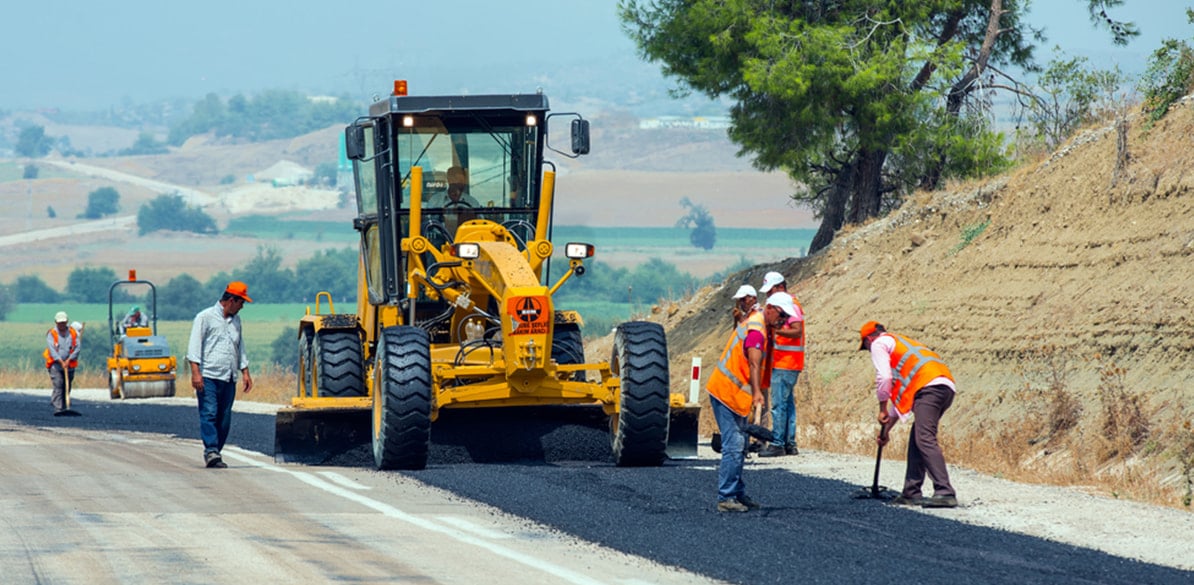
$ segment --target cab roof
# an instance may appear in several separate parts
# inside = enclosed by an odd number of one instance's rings
[[[370,106],[369,113],[371,117],[378,117],[390,114],[421,114],[440,112],[449,114],[459,112],[485,110],[499,111],[540,112],[549,110],[547,95],[539,94],[507,94],[505,95],[465,95],[443,96],[390,96],[386,99],[375,102]]]

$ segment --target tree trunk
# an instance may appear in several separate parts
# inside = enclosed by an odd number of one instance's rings
[[[976,83],[985,71],[995,44],[1002,31],[999,26],[1000,19],[1007,12],[1003,9],[1002,0],[991,0],[986,31],[983,42],[970,69],[951,87],[946,98],[946,111],[949,116],[955,117],[959,115],[967,97],[973,92],[980,88],[981,84]],[[946,163],[944,153],[939,153],[935,162],[919,180],[919,188],[929,190],[938,189]]]
[[[808,254],[812,254],[828,246],[834,238],[836,231],[844,225],[847,203],[850,199],[851,188],[853,181],[854,167],[853,164],[844,167],[839,171],[826,197],[826,201],[822,214],[822,221],[810,244]]]
[[[882,179],[882,171],[888,152],[884,150],[867,150],[863,149],[857,154],[854,164],[855,168],[852,192],[852,205],[850,213],[847,218],[847,223],[860,223],[879,215],[881,207]]]

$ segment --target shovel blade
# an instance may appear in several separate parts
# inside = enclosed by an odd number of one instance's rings
[[[774,433],[769,429],[757,424],[747,424],[743,426],[743,431],[747,434],[763,443],[774,443]]]

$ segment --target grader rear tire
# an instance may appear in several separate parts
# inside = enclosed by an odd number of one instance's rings
[[[318,384],[318,392],[320,396],[331,397],[363,396],[367,393],[363,380],[363,350],[359,334],[354,330],[325,330],[317,333],[313,341],[312,377]]]
[[[574,323],[555,323],[552,341],[552,359],[559,365],[584,363],[585,359],[583,344],[583,337],[579,325]],[[574,372],[571,379],[575,381],[585,381],[585,372]]]
[[[613,456],[617,466],[660,466],[666,458],[669,421],[669,376],[666,338],[663,328],[659,324],[646,322],[629,322],[619,326],[615,334],[611,366],[614,374],[620,376],[620,412],[612,416],[610,420]]]
[[[313,365],[313,348],[311,336],[312,330],[308,329],[303,329],[299,335],[298,340],[298,370],[296,378],[296,396],[303,397],[310,397],[313,389],[313,374],[314,370]]]
[[[383,329],[378,341],[374,374],[373,450],[376,469],[385,470],[397,469],[418,470],[426,467],[429,451],[431,418],[431,372],[430,339],[424,330],[408,326],[396,326]]]

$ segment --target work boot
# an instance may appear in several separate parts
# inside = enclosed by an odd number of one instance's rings
[[[907,496],[902,494],[892,499],[890,503],[893,505],[904,506],[911,506],[918,507],[922,506],[925,499],[920,496]]]
[[[757,510],[763,507],[760,503],[754,500],[748,496],[744,494],[737,497],[737,501],[751,510]]]
[[[951,495],[934,495],[921,501],[924,508],[956,508],[958,504],[956,497]]]
[[[786,455],[798,455],[799,453],[796,445],[794,443],[792,444],[785,445],[784,450]]]
[[[719,513],[724,513],[733,512],[737,513],[746,512],[750,509],[745,505],[736,499],[732,499],[730,500],[723,500],[718,502],[717,509]]]
[[[225,468],[228,466],[223,462],[219,452],[211,451],[204,454],[205,463],[207,468]]]
[[[785,448],[772,444],[768,444],[760,450],[759,455],[761,457],[776,457],[785,455],[786,453]]]

